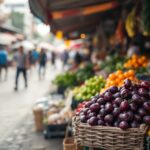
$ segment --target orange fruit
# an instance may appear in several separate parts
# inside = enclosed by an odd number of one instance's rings
[[[130,76],[134,76],[135,75],[135,71],[130,69],[128,72],[128,73]]]
[[[121,70],[119,70],[115,73],[118,75],[124,74],[123,73],[123,71]]]
[[[110,74],[108,78],[112,80],[113,80],[117,77],[116,76],[113,72],[112,74]]]

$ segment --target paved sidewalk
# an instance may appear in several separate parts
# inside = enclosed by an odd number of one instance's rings
[[[34,125],[33,121],[32,114],[28,114],[25,118],[22,119],[21,123],[17,126],[16,127],[9,137],[0,144],[0,150],[62,150],[63,148],[62,143],[62,139],[53,139],[45,140],[43,136],[42,132],[36,132],[34,129]]]

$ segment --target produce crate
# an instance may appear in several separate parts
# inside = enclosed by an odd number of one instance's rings
[[[139,128],[134,128],[126,130],[125,131],[115,127],[97,126],[89,126],[89,125],[85,123],[81,123],[78,117],[74,117],[73,120],[73,127],[75,138],[76,141],[78,145],[90,147],[95,148],[101,148],[107,150],[143,150],[144,148],[144,135],[147,129],[148,128],[144,125],[143,125]]]
[[[64,137],[65,136],[65,132],[67,127],[67,123],[63,124],[57,125],[46,125],[45,128],[44,133],[43,131],[44,137],[45,139],[54,138],[60,137]]]
[[[63,141],[63,150],[77,150],[77,148],[74,138],[65,138]]]

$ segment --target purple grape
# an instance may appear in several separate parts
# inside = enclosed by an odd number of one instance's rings
[[[120,113],[120,108],[114,108],[113,112],[113,116],[116,117],[118,117]]]
[[[105,104],[105,102],[104,98],[100,98],[97,100],[97,104],[98,103],[101,105]]]
[[[128,101],[124,100],[126,101],[121,102],[120,106],[120,110],[123,111],[127,111],[129,107],[129,105]]]
[[[123,100],[123,99],[119,97],[115,99],[114,102],[117,106],[121,106],[120,105]]]
[[[150,124],[150,116],[145,116],[143,119],[144,123],[148,124],[149,126]]]
[[[83,108],[82,111],[84,114],[84,115],[88,115],[87,114],[89,110],[89,108]]]
[[[108,113],[109,113],[113,111],[113,107],[111,103],[106,103],[105,107],[105,111]]]
[[[150,88],[150,83],[146,81],[142,81],[140,84],[141,87],[144,88]]]
[[[106,115],[106,111],[105,108],[101,108],[103,109],[100,109],[99,113],[101,116],[105,116]]]
[[[139,123],[137,121],[133,121],[131,124],[131,128],[139,128]]]
[[[102,120],[98,120],[98,125],[103,126],[105,125],[105,122]]]
[[[100,105],[98,103],[94,103],[96,104],[92,104],[90,107],[90,110],[93,112],[98,112],[100,108]]]
[[[104,106],[106,105],[101,105],[100,107],[101,109],[106,107]]]
[[[104,121],[109,124],[113,123],[113,115],[109,114],[104,117]]]
[[[110,92],[106,92],[104,95],[104,99],[107,101],[112,101],[113,98],[111,93]]]
[[[87,115],[89,119],[90,118],[96,116],[96,113],[95,112],[91,112],[91,113]]]
[[[150,96],[149,95],[147,90],[143,88],[140,88],[138,91],[139,95],[146,97]]]
[[[128,111],[127,113],[129,116],[129,121],[132,121],[134,117],[134,115],[132,111]]]
[[[98,121],[99,120],[104,120],[104,117],[99,114],[97,116]]]
[[[115,86],[112,86],[108,89],[110,93],[111,92],[113,94],[117,92],[118,90],[119,89]]]
[[[141,117],[143,117],[148,113],[144,110],[146,109],[140,108],[139,107],[138,112]]]
[[[90,114],[92,111],[89,109],[87,112],[87,114]]]
[[[88,121],[89,125],[93,126],[98,124],[98,119],[95,117],[91,117]]]
[[[123,121],[122,120],[119,124],[119,128],[122,128],[120,129],[126,130],[129,126],[127,122]]]
[[[150,102],[144,102],[143,107],[146,111],[150,112]]]
[[[134,103],[131,103],[130,105],[130,109],[134,112],[136,112],[138,110],[138,106]]]
[[[119,115],[119,119],[122,121],[129,121],[130,119],[130,117],[128,113],[122,113]]]
[[[130,96],[130,94],[129,90],[125,89],[123,89],[122,91],[121,89],[120,95],[121,93],[121,97],[126,98]]]
[[[119,92],[118,92],[114,94],[113,97],[113,98],[117,99],[115,98],[121,97],[121,96]]]
[[[131,80],[127,79],[124,81],[124,85],[127,89],[128,88],[132,86],[132,84]]]
[[[82,123],[86,123],[88,118],[84,115],[82,115],[81,117],[80,115],[80,120]]]
[[[134,120],[138,122],[139,123],[141,123],[142,119],[140,115],[136,114],[134,116]]]
[[[141,98],[138,94],[134,94],[132,97],[132,101],[138,104],[138,102],[139,102]]]
[[[88,101],[85,105],[86,108],[89,108],[92,103],[91,100],[89,103]]]

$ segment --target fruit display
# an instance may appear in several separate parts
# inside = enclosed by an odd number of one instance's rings
[[[115,54],[111,56],[108,56],[106,60],[101,63],[100,68],[108,73],[111,73],[118,70],[123,70],[124,66],[123,68],[123,65],[126,59],[125,57],[122,57],[117,54]]]
[[[111,86],[123,86],[121,85],[125,82],[123,81],[128,78],[129,79],[130,79],[135,82],[138,82],[138,80],[135,75],[135,71],[133,70],[129,70],[125,72],[121,71],[123,70],[118,70],[118,71],[109,75],[106,81],[106,83],[105,88],[100,91],[103,92],[104,91]]]
[[[144,68],[148,66],[148,61],[146,57],[144,56],[138,56],[134,54],[131,58],[131,59],[128,60],[124,65],[125,68],[130,69],[128,68],[132,69],[136,69],[141,67],[145,67]]]
[[[107,89],[104,93],[94,96],[90,101],[86,103],[84,108],[80,111],[79,116],[81,122],[83,123],[87,123],[91,126],[97,126],[95,125],[106,126],[117,127],[122,129],[125,130],[129,128],[136,128],[140,127],[141,124],[145,124],[150,125],[150,82],[142,81],[141,82],[137,84],[128,79],[126,79],[121,87],[113,86]]]
[[[99,93],[99,92],[105,85],[105,79],[101,76],[95,76],[85,81],[85,83],[81,86],[74,89],[74,96],[76,100],[81,100],[79,101],[88,100],[93,96],[98,93]]]
[[[67,88],[71,88],[75,86],[76,85],[77,85],[76,75],[74,73],[66,72],[66,73],[58,75],[56,77],[53,82],[55,84],[59,87]]]
[[[93,64],[89,63],[90,64],[87,64],[84,66],[78,69],[75,74],[76,74],[76,79],[78,83],[82,83],[86,80],[94,76]]]

